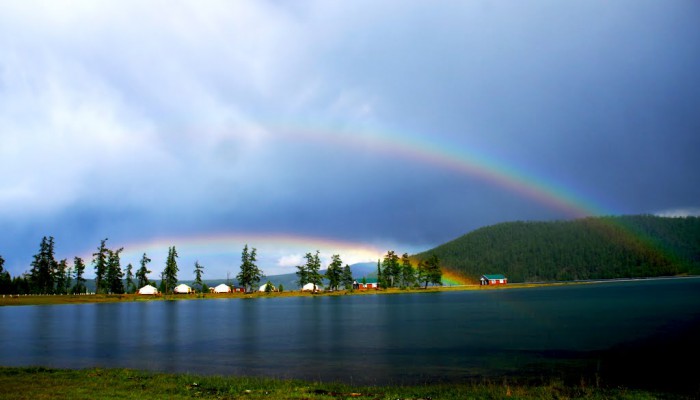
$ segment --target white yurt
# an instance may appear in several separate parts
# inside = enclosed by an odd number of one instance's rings
[[[146,285],[138,290],[138,294],[145,295],[154,295],[158,294],[158,289],[151,285]]]
[[[174,288],[174,293],[179,294],[188,294],[193,292],[192,288],[185,284],[180,284]]]
[[[213,291],[215,293],[229,293],[231,292],[231,288],[227,285],[222,283],[214,288]]]
[[[260,292],[265,292],[266,290],[267,283],[260,286],[259,291]],[[277,291],[277,290],[275,286],[271,284],[271,287],[272,291]]]
[[[320,291],[321,289],[321,287],[313,283],[307,283],[302,287],[302,291],[312,291],[310,292]]]

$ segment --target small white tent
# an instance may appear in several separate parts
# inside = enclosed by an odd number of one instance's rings
[[[229,293],[231,292],[231,288],[227,285],[222,283],[214,288],[214,293]]]
[[[317,285],[316,285],[313,283],[307,283],[302,287],[302,291],[309,291],[314,292],[319,291],[322,289]]]
[[[266,290],[267,283],[261,286],[260,285],[259,292],[265,292]],[[277,291],[276,287],[270,283],[271,289],[272,292]]]
[[[193,292],[192,288],[185,284],[180,284],[174,288],[174,293],[179,294],[188,294]]]
[[[145,295],[154,295],[158,294],[158,290],[154,287],[151,285],[146,285],[138,290],[138,294]]]

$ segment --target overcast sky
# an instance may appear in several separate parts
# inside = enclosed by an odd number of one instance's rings
[[[304,253],[319,250],[325,261],[337,252],[345,262],[373,261],[388,250],[415,254],[479,228],[504,221],[569,219],[587,215],[656,213],[670,216],[700,213],[700,3],[694,0],[542,1],[12,1],[0,0],[0,253],[13,277],[27,270],[43,236],[55,236],[57,258],[85,257],[87,264],[102,238],[112,248],[125,247],[121,265],[137,264],[143,251],[152,258],[153,279],[159,277],[169,245],[177,246],[181,279],[191,279],[194,261],[199,259],[209,280],[237,274],[243,244],[258,248],[259,266],[268,274],[294,272]]]

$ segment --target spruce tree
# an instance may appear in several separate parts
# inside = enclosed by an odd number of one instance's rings
[[[309,282],[308,281],[308,272],[305,264],[303,265],[296,266],[297,270],[296,274],[298,278],[298,282],[299,286],[303,289],[304,285]]]
[[[195,265],[195,271],[194,269],[195,279],[193,285],[193,286],[198,287],[200,292],[203,292],[204,288],[204,285],[202,280],[202,276],[204,267],[197,262],[196,260]]]
[[[407,253],[403,253],[401,261],[401,283],[403,287],[412,287],[415,283],[416,276],[414,271],[412,267],[410,259]]]
[[[125,291],[130,294],[134,293],[136,289],[135,287],[134,280],[133,267],[131,263],[129,263],[126,268],[125,281]]]
[[[96,293],[105,293],[109,290],[109,285],[106,280],[106,276],[107,272],[109,251],[106,245],[107,238],[100,241],[101,242],[97,252],[93,254],[93,261],[95,272]]]
[[[120,247],[117,251],[108,250],[108,254],[106,278],[106,283],[108,293],[120,294],[124,294],[123,274],[120,263],[120,253],[124,250]]]
[[[321,264],[319,255],[321,251],[317,250],[315,255],[310,254],[312,253],[307,253],[305,257],[307,259],[306,268],[308,275],[308,283],[313,283],[317,287],[321,287],[323,278],[320,271]]]
[[[79,257],[75,257],[74,262],[75,284],[72,290],[73,294],[82,294],[87,292],[85,284],[86,281],[83,276],[85,269],[85,265],[83,260]]]
[[[62,259],[61,261],[57,263],[54,275],[55,279],[55,294],[67,294],[68,292],[70,281],[70,274],[68,268],[66,259]]]
[[[172,292],[177,284],[177,276],[178,268],[176,259],[178,256],[175,246],[169,248],[169,250],[165,268],[163,272],[163,279],[165,282],[165,289],[164,293],[168,292]]]
[[[329,290],[338,290],[343,277],[342,262],[339,255],[336,254],[332,256],[332,260],[327,269],[325,274],[325,278],[329,281]]]
[[[384,280],[388,287],[394,287],[398,283],[400,272],[399,260],[398,255],[396,255],[394,251],[388,251],[384,258],[382,265],[383,269],[383,275]]]
[[[54,257],[54,241],[53,237],[43,237],[38,254],[34,255],[34,260],[31,264],[32,267],[29,276],[30,289],[32,293],[49,294],[54,293],[55,277],[55,272],[57,268],[57,263]]]
[[[342,283],[345,289],[348,290],[354,289],[354,281],[350,267],[347,263],[343,269],[342,278]]]
[[[8,271],[4,271],[4,266],[5,260],[1,255],[0,258],[0,294],[11,294],[13,290],[12,289],[12,279]]]
[[[148,276],[152,271],[147,269],[147,264],[151,262],[151,259],[147,257],[146,253],[143,253],[142,257],[140,261],[140,267],[135,276],[138,281],[138,288],[141,288],[149,284]]]
[[[258,284],[263,274],[256,264],[256,250],[254,247],[250,252],[246,243],[242,252],[241,259],[240,271],[236,278],[239,284],[244,287],[248,291],[252,291],[255,284]]]

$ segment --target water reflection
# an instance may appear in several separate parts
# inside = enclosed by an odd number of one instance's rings
[[[111,366],[211,374],[259,375],[320,380],[336,380],[364,384],[431,382],[485,374],[513,371],[543,360],[595,356],[626,343],[643,343],[645,347],[634,352],[648,352],[658,341],[658,337],[686,335],[681,329],[700,325],[700,278],[674,281],[495,291],[449,292],[414,295],[274,298],[228,300],[224,299],[0,308],[0,365],[44,365],[62,367]],[[683,352],[697,355],[700,346],[693,341]]]

